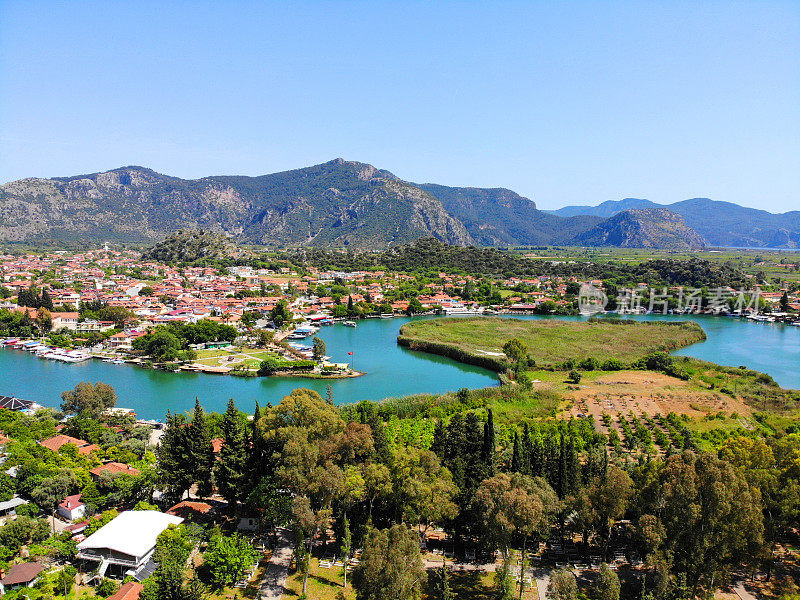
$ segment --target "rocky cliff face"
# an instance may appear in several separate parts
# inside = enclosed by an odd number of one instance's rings
[[[705,247],[704,239],[695,231],[687,226],[681,216],[666,209],[637,209],[622,212],[597,225],[586,232],[575,237],[571,242],[577,245],[596,246],[612,246],[636,248],[697,249]]]
[[[260,177],[210,177],[197,180],[184,180],[159,174],[141,167],[126,167],[102,173],[67,178],[19,180],[0,187],[0,239],[12,241],[52,239],[111,239],[137,241],[161,239],[170,232],[180,229],[202,229],[234,235],[239,241],[272,245],[313,245],[381,248],[428,236],[453,244],[469,244],[473,241],[461,222],[449,215],[436,198],[420,189],[399,180],[392,174],[369,165],[338,159],[322,165]]]

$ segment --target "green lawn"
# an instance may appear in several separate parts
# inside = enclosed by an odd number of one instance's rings
[[[411,322],[402,326],[400,336],[410,348],[440,353],[435,346],[443,346],[463,352],[475,358],[503,360],[502,349],[505,342],[513,338],[519,338],[527,344],[532,358],[541,366],[555,365],[569,359],[580,360],[593,357],[601,361],[614,357],[627,364],[652,352],[674,350],[705,339],[705,332],[695,323],[639,322],[635,321],[611,322],[583,322],[556,320],[527,320],[484,317],[466,318],[435,319]]]

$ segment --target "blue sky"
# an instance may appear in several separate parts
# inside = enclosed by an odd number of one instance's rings
[[[306,166],[339,157],[371,163],[408,180],[452,185],[508,187],[535,200],[541,209],[639,196],[666,203],[701,196],[777,211],[800,209],[800,2],[589,2],[142,2],[37,2],[5,0],[0,5],[0,182],[31,176],[63,176],[137,164],[184,178],[224,173],[255,175]]]

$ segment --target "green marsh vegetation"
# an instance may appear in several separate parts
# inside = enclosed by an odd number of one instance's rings
[[[613,359],[629,365],[654,352],[668,352],[704,340],[705,334],[700,326],[692,322],[658,323],[621,320],[598,320],[587,322],[574,322],[558,320],[528,320],[480,317],[427,320],[407,323],[401,329],[397,342],[412,349],[446,355],[457,360],[494,366],[495,370],[503,370],[511,364],[504,351],[504,345],[511,340],[518,340],[527,346],[528,358],[535,366],[558,368],[570,370],[583,361],[594,359],[599,364]]]

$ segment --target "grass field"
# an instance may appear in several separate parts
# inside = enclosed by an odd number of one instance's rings
[[[578,361],[588,358],[595,358],[601,361],[614,358],[628,364],[652,352],[678,349],[706,339],[701,326],[687,322],[663,323],[627,321],[611,322],[579,322],[556,320],[530,320],[479,317],[467,318],[436,319],[411,322],[403,325],[398,342],[415,349],[445,354],[448,348],[454,351],[450,356],[459,360],[459,354],[467,354],[464,359],[504,362],[503,345],[512,338],[518,338],[527,344],[531,356],[539,366],[553,366],[571,359]]]
[[[239,348],[232,348],[228,350],[224,349],[210,349],[198,351],[198,357],[196,363],[208,366],[227,366],[231,367],[238,366],[242,366],[250,368],[258,368],[261,361],[269,357],[277,357],[277,353],[266,350],[251,350]]]
[[[355,599],[355,593],[350,581],[351,575],[348,575],[348,585],[346,589],[342,587],[343,577],[341,568],[334,568],[324,569],[319,566],[319,559],[312,557],[309,567],[309,575],[307,585],[307,598],[318,600],[337,600],[338,592],[343,592],[346,600]],[[303,576],[299,573],[292,573],[287,579],[285,586],[286,591],[283,597],[287,599],[299,597],[302,593],[302,586]]]

